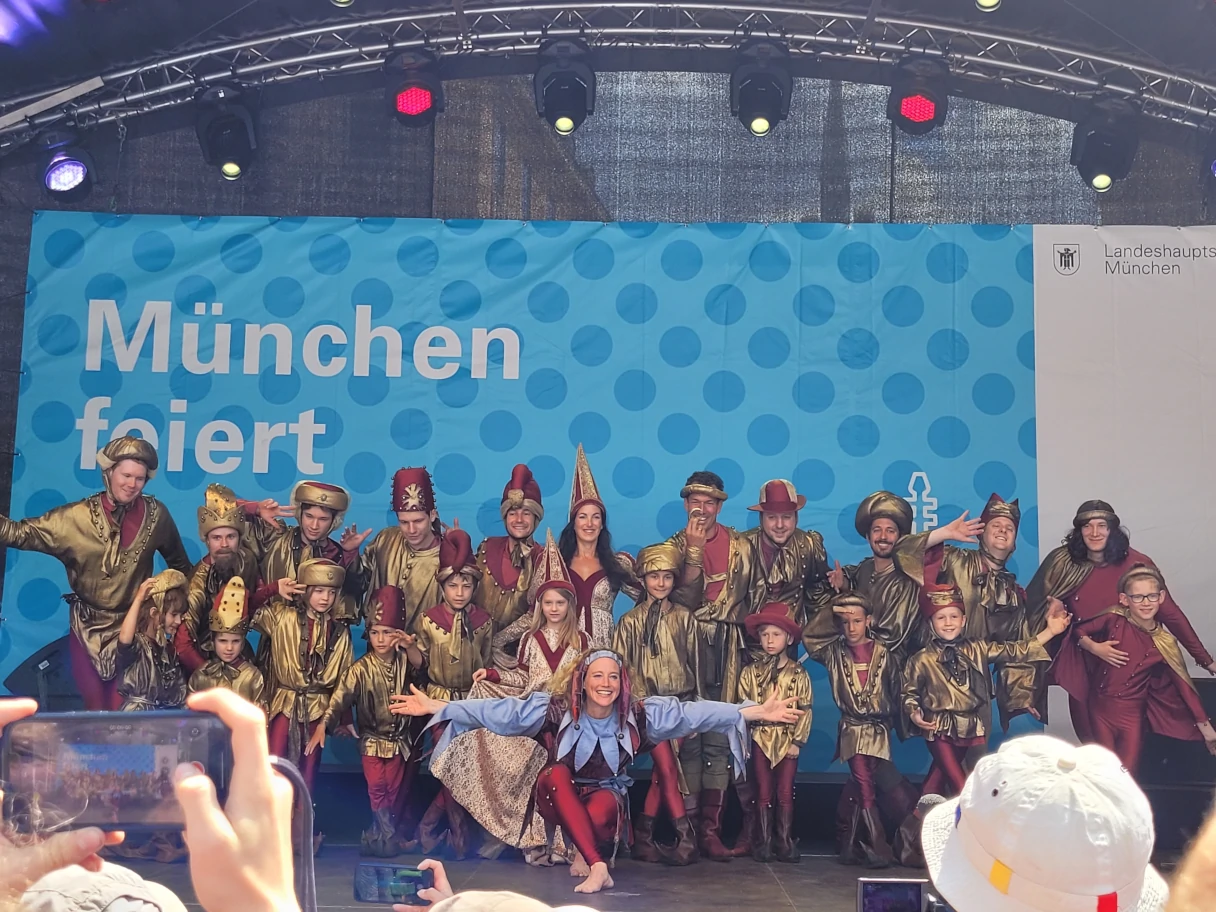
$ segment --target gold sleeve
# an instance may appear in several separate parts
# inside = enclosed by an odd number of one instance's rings
[[[59,553],[61,534],[65,528],[67,517],[62,515],[71,505],[58,507],[38,517],[19,520],[15,521],[6,517],[0,516],[0,546],[55,555]]]
[[[908,534],[898,541],[892,555],[897,569],[912,580],[919,586],[925,586],[924,571],[924,562],[930,533],[926,532]]]
[[[799,701],[799,708],[806,711],[794,725],[793,736],[795,744],[800,747],[804,745],[809,737],[812,725],[813,692],[810,678],[803,668],[798,667],[794,689]]]
[[[163,538],[157,549],[164,559],[168,567],[186,574],[191,572],[193,565],[185,549],[180,533],[172,516],[162,502],[159,506],[163,513],[163,517],[160,521],[163,528]]]
[[[764,703],[765,696],[760,692],[759,683],[755,671],[755,665],[748,665],[742,669],[738,683],[738,696],[741,701],[751,701],[757,703]]]
[[[923,663],[922,654],[918,653],[908,660],[904,673],[901,696],[901,700],[904,711],[908,716],[921,709],[920,696],[921,684],[920,673]]]
[[[196,641],[199,632],[202,628],[204,619],[208,616],[210,607],[206,603],[205,587],[209,569],[208,565],[200,561],[193,569],[189,575],[186,599],[186,608],[183,619],[192,641]]]
[[[1051,657],[1039,642],[1034,637],[1020,642],[998,642],[987,640],[979,641],[985,651],[986,660],[990,663],[1000,665],[1033,663],[1038,662],[1047,663],[1051,662]]]
[[[345,713],[352,705],[356,697],[356,692],[360,679],[361,668],[356,664],[348,667],[342,675],[330,698],[328,706],[321,720],[327,731],[332,731]]]

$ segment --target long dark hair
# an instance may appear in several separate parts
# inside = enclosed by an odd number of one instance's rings
[[[595,552],[611,588],[618,591],[629,579],[620,566],[612,546],[606,508],[601,506],[602,518],[602,526],[596,543]],[[558,547],[564,561],[569,565],[577,551],[578,542],[572,517],[561,531],[558,541]]]
[[[1111,514],[1113,521],[1108,519],[1109,536],[1103,554],[1103,563],[1117,565],[1126,560],[1130,549],[1130,536],[1121,526],[1109,505],[1101,501],[1088,501],[1078,509],[1078,515],[1088,512],[1104,511]],[[1073,528],[1062,541],[1072,560],[1077,563],[1083,563],[1089,559],[1089,551],[1082,534],[1084,523],[1074,520]]]

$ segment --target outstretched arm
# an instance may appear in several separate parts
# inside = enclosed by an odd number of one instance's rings
[[[432,716],[427,728],[448,722],[434,749],[434,756],[439,757],[453,737],[471,730],[482,728],[503,736],[534,736],[545,722],[551,698],[548,693],[538,692],[522,698],[468,699],[450,702],[433,699],[411,684],[411,695],[391,695],[390,710],[393,714],[415,716]]]
[[[977,537],[983,529],[984,524],[981,519],[968,519],[969,510],[947,525],[934,528],[928,534],[926,547],[930,548],[948,541],[963,543],[973,543],[977,541]]]

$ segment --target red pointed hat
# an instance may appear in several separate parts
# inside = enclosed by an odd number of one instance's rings
[[[436,578],[442,583],[456,573],[467,573],[475,579],[480,579],[481,573],[476,567],[474,552],[469,534],[456,525],[446,531],[441,539],[439,549],[439,566]]]
[[[406,630],[406,614],[403,594],[397,586],[384,586],[371,593],[368,602],[367,622],[368,626],[385,626],[400,630]]]
[[[544,593],[552,589],[565,590],[573,605],[576,595],[567,566],[554,540],[552,529],[546,529],[546,541],[545,546],[536,563],[533,579],[536,590],[533,602],[538,603]]]
[[[965,616],[966,610],[960,590],[953,584],[932,584],[926,583],[921,589],[918,597],[920,610],[926,620],[931,620],[938,611],[946,607],[957,607]]]
[[[606,516],[606,508],[601,498],[581,442],[577,448],[569,511],[569,519],[573,520],[581,507],[590,504],[596,505],[600,508],[602,516]]]
[[[986,523],[995,517],[1007,517],[1013,522],[1016,531],[1020,523],[1021,514],[1018,499],[1007,503],[996,493],[992,493],[981,515],[981,519]]]
[[[419,511],[429,514],[436,509],[434,491],[430,475],[425,467],[406,467],[398,470],[393,476],[391,509],[395,512]]]
[[[773,602],[765,605],[758,613],[745,617],[744,624],[748,634],[753,637],[758,636],[759,628],[766,625],[776,626],[792,637],[796,644],[802,637],[802,628],[794,618],[792,609],[787,603]]]
[[[513,468],[510,480],[504,489],[499,511],[504,518],[510,510],[522,507],[533,513],[539,523],[544,514],[541,492],[527,464],[518,464]]]
[[[784,479],[774,479],[765,483],[760,490],[759,503],[748,507],[750,511],[766,513],[787,513],[796,512],[804,507],[807,500],[805,496],[798,494],[792,482]]]

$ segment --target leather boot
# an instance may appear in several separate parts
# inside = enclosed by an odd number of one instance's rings
[[[905,817],[898,830],[894,842],[894,856],[902,866],[914,868],[925,868],[920,834],[922,821],[919,815],[914,811]]]
[[[759,806],[756,811],[756,831],[753,836],[752,849],[752,856],[757,862],[770,863],[773,859],[773,827],[774,809],[770,806]]]
[[[860,821],[864,836],[862,840],[861,847],[866,857],[866,866],[870,868],[886,868],[893,864],[895,860],[890,846],[887,841],[885,829],[876,807],[860,809]]]
[[[838,863],[845,865],[858,865],[862,863],[863,857],[858,851],[858,837],[861,825],[861,809],[859,805],[854,803],[848,808],[842,807],[838,808]],[[840,826],[841,815],[846,815],[843,830]]]
[[[467,858],[469,854],[469,847],[472,834],[471,830],[472,820],[468,812],[449,796],[446,801],[446,806],[449,828],[449,841],[452,857],[456,860]]]
[[[731,851],[725,847],[721,840],[721,824],[725,791],[717,789],[702,789],[700,798],[701,812],[701,824],[699,832],[699,848],[702,855],[712,860],[725,862],[730,860],[732,856]]]
[[[801,856],[797,841],[793,834],[794,807],[790,806],[778,806],[776,814],[776,824],[774,838],[774,854],[777,861],[788,863],[799,863]]]
[[[915,811],[920,797],[920,791],[905,778],[899,777],[893,784],[886,788],[880,787],[877,791],[877,798],[879,807],[883,814],[892,825],[902,822],[907,816]]]
[[[663,863],[674,866],[685,866],[696,862],[700,856],[697,847],[697,837],[690,816],[683,816],[672,821],[677,837],[677,843],[670,849],[659,845],[659,849]]]
[[[372,826],[361,835],[360,854],[385,858],[392,857],[398,854],[399,848],[394,836],[395,828],[395,821],[389,808],[383,808],[373,811],[373,819]]]
[[[756,789],[754,783],[748,779],[735,784],[737,796],[741,805],[742,821],[740,832],[731,851],[732,856],[740,857],[752,854],[752,845],[755,834],[757,804],[756,799]]]
[[[630,856],[635,860],[650,863],[659,863],[662,859],[659,849],[654,840],[653,831],[655,819],[652,815],[640,814],[633,823],[633,843]]]
[[[443,793],[439,793],[429,805],[419,825],[419,841],[422,854],[429,855],[436,854],[437,850],[441,849],[447,838],[447,829],[442,827],[445,816],[445,805]]]

